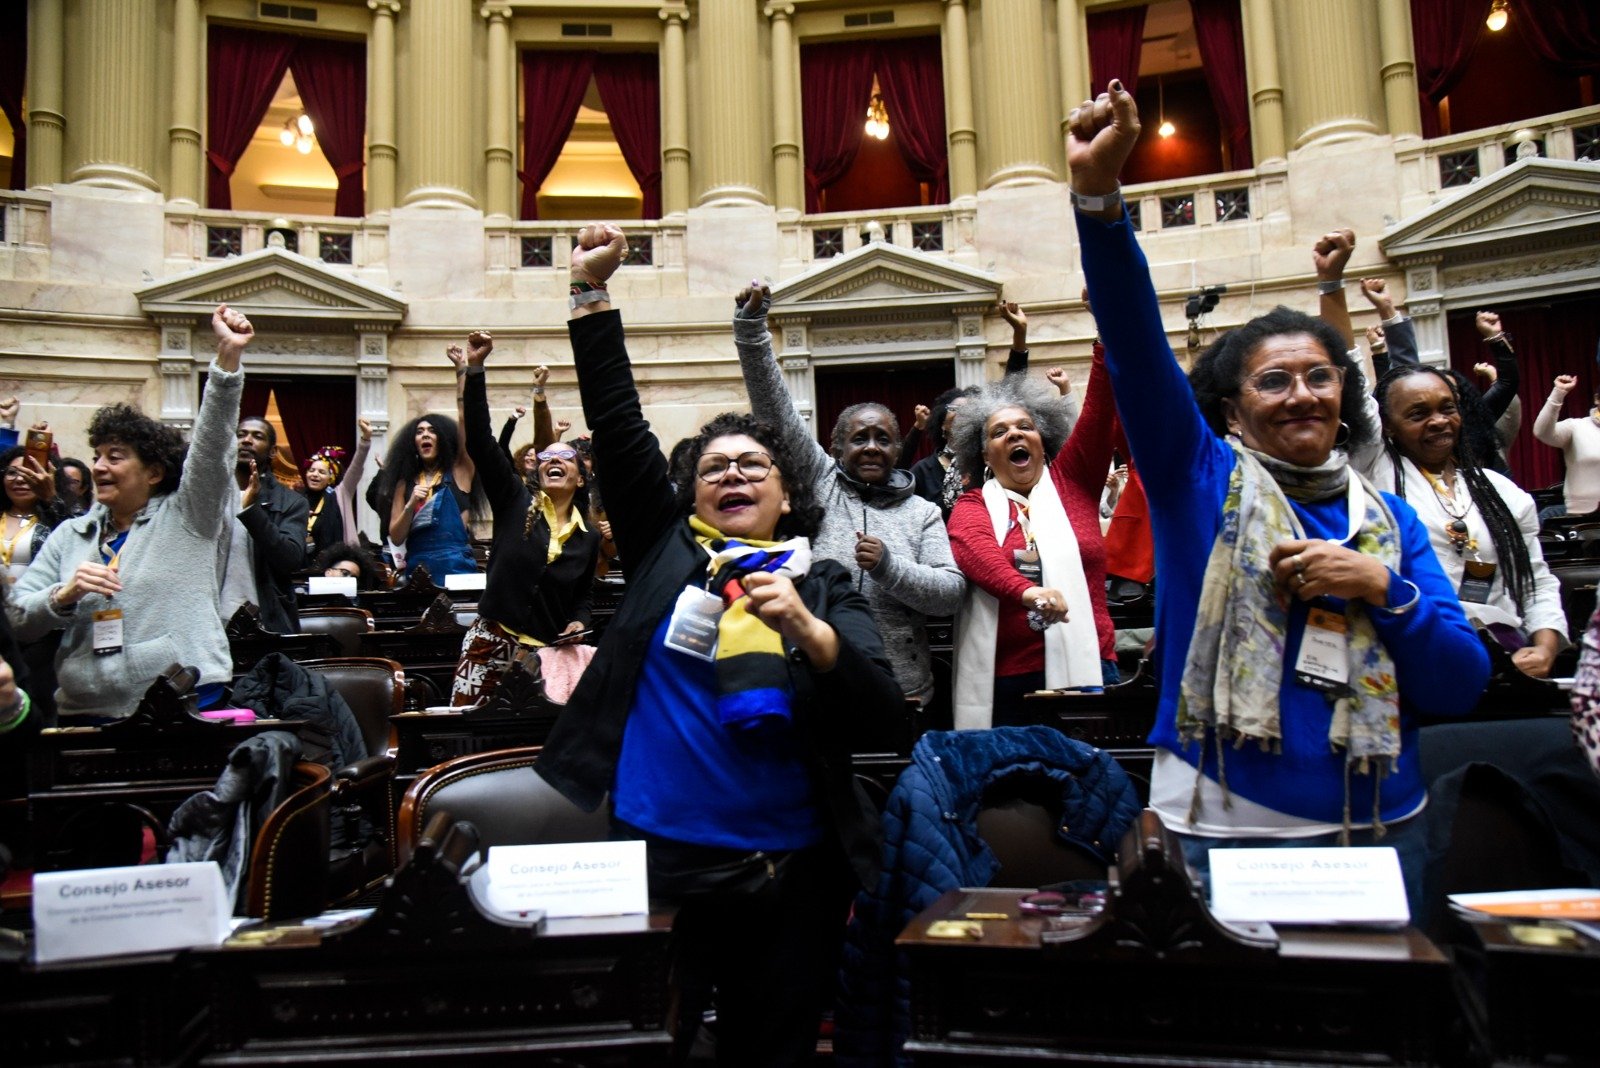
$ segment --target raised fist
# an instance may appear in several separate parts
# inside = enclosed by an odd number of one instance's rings
[[[1370,350],[1376,353],[1386,351],[1386,339],[1384,329],[1381,324],[1367,326],[1365,331]]]
[[[570,420],[562,419],[557,419],[554,424],[555,431],[558,438],[566,434],[572,428],[572,424]]]
[[[1066,369],[1062,367],[1053,367],[1046,371],[1046,379],[1058,389],[1059,394],[1064,397],[1070,393],[1072,388],[1071,380]]]
[[[1111,194],[1118,189],[1120,172],[1137,141],[1141,127],[1136,102],[1117,78],[1109,81],[1108,90],[1093,101],[1087,100],[1070,113],[1067,151],[1072,189],[1082,195],[1090,196]]]
[[[371,440],[373,433],[373,429],[371,423],[367,420],[363,418],[358,418],[358,429],[361,441],[366,442]]]
[[[459,372],[463,370],[465,366],[465,357],[464,352],[461,346],[452,344],[446,347],[445,354]]]
[[[926,430],[931,413],[930,408],[925,405],[919,404],[914,407],[914,419],[913,424],[916,429]]]
[[[1363,295],[1378,311],[1381,317],[1386,320],[1392,318],[1394,314],[1394,301],[1388,293],[1386,280],[1381,278],[1362,278],[1359,283]]]
[[[1490,311],[1477,311],[1475,318],[1475,325],[1482,338],[1489,339],[1503,332],[1501,321],[1497,313]]]
[[[1354,250],[1357,238],[1352,230],[1346,228],[1324,234],[1315,244],[1313,250],[1313,260],[1318,278],[1325,280],[1337,280],[1342,278],[1345,266]]]
[[[997,303],[997,309],[1007,323],[1011,325],[1014,330],[1026,330],[1028,321],[1026,314],[1015,301],[1006,301],[1002,300]]]
[[[622,230],[611,224],[592,224],[581,228],[572,253],[570,271],[571,279],[599,287],[604,285],[620,265],[628,250],[626,239]]]
[[[231,309],[226,304],[220,304],[213,313],[212,322],[213,331],[217,335],[220,350],[228,350],[235,353],[241,352],[254,338],[254,328],[244,314]]]
[[[1492,363],[1484,362],[1479,362],[1474,364],[1473,369],[1479,376],[1491,384],[1497,381],[1498,377],[1498,372],[1496,367]]]
[[[1570,393],[1577,386],[1577,378],[1573,375],[1557,375],[1554,380],[1554,388],[1564,394]]]
[[[770,286],[758,280],[753,280],[751,284],[743,288],[736,297],[735,317],[742,319],[755,319],[765,317],[770,306]]]
[[[10,397],[0,401],[0,422],[7,426],[12,426],[20,410],[20,399],[14,395]]]
[[[546,385],[549,375],[549,370],[547,366],[540,364],[533,369],[532,376],[533,386],[535,390],[542,390]]]
[[[467,338],[466,363],[470,366],[481,366],[494,348],[493,336],[486,330],[479,329],[470,333]]]

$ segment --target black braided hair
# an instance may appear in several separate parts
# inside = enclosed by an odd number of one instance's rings
[[[1504,573],[1505,586],[1517,604],[1519,615],[1525,612],[1525,600],[1533,591],[1533,571],[1527,544],[1517,523],[1476,456],[1468,423],[1473,417],[1470,409],[1461,404],[1461,395],[1452,376],[1430,366],[1402,364],[1391,368],[1379,381],[1374,394],[1384,424],[1389,419],[1388,394],[1393,383],[1415,374],[1431,374],[1445,382],[1450,389],[1462,418],[1462,432],[1458,435],[1453,451],[1453,458],[1473,501],[1488,528]],[[1403,457],[1393,440],[1386,437],[1385,446],[1395,472],[1394,494],[1404,499]]]

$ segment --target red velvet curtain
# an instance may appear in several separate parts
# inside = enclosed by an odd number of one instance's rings
[[[1430,138],[1440,136],[1437,106],[1466,70],[1481,34],[1486,32],[1485,21],[1493,0],[1410,0],[1417,81],[1419,92],[1423,135]]]
[[[11,127],[14,140],[11,169],[10,189],[26,189],[26,128],[22,106],[26,80],[27,40],[27,2],[8,4],[0,15],[0,113],[4,114]]]
[[[875,50],[860,42],[846,41],[805,45],[801,47],[802,109],[806,180],[806,212],[815,213],[822,210],[822,190],[850,170],[864,133],[866,105],[870,101]]]
[[[209,161],[207,207],[224,210],[231,209],[230,177],[263,118],[281,82],[299,40],[287,35],[244,30],[214,25],[209,28],[207,76],[208,92],[207,157]]]
[[[1248,97],[1240,0],[1190,0],[1205,80],[1222,127],[1224,142],[1228,150],[1226,165],[1229,169],[1244,169],[1254,165],[1250,134],[1250,103]]]
[[[355,384],[354,379],[305,376],[300,378],[275,380],[270,384],[275,393],[289,448],[297,465],[303,466],[310,455],[325,446],[334,445],[346,450],[346,468],[355,446]]]
[[[917,181],[928,184],[930,204],[943,204],[949,202],[948,161],[942,70],[941,38],[934,36],[883,40],[876,47],[875,69],[899,151]]]
[[[954,369],[947,363],[903,365],[879,370],[819,371],[816,378],[815,437],[827,448],[831,449],[833,429],[840,413],[854,403],[873,402],[884,404],[895,415],[903,437],[912,430],[915,405],[922,404],[931,406],[933,398],[954,386]],[[918,457],[901,458],[907,466]]]
[[[1565,474],[1562,452],[1538,442],[1532,435],[1533,422],[1549,396],[1555,375],[1574,374],[1579,382],[1569,396],[1561,417],[1579,417],[1588,410],[1600,377],[1595,348],[1600,337],[1600,290],[1591,292],[1558,302],[1496,308],[1515,348],[1519,367],[1522,423],[1510,453],[1510,464],[1515,480],[1529,491],[1561,482]],[[1451,365],[1463,373],[1473,377],[1472,365],[1488,358],[1469,311],[1452,313],[1447,321]]]
[[[1542,0],[1534,10],[1513,10],[1511,22],[1536,53],[1563,74],[1575,77],[1600,73],[1600,11],[1595,0]]]
[[[625,160],[642,193],[642,219],[655,219],[661,216],[661,180],[662,176],[658,56],[653,53],[603,53],[596,58],[593,73],[606,114]]]
[[[366,44],[307,37],[298,42],[289,65],[308,116],[314,125],[315,137],[338,180],[335,208],[337,216],[361,217],[364,213],[364,170],[366,103]]]
[[[523,183],[520,218],[537,219],[537,193],[556,161],[571,131],[595,66],[596,54],[592,52],[550,51],[525,51],[522,55],[524,102],[524,125],[521,179]]]
[[[1086,22],[1091,81],[1090,96],[1094,97],[1105,91],[1110,80],[1119,79],[1130,94],[1135,93],[1138,82],[1144,24],[1148,8],[1141,6],[1087,14]]]

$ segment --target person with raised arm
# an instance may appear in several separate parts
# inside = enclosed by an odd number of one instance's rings
[[[1595,392],[1590,411],[1580,417],[1560,419],[1566,399],[1577,385],[1576,375],[1564,374],[1554,377],[1552,392],[1536,417],[1533,427],[1534,438],[1544,444],[1562,451],[1565,461],[1564,504],[1547,508],[1540,515],[1541,521],[1555,516],[1591,514],[1600,508],[1600,389]]]
[[[674,491],[661,445],[645,419],[627,355],[622,321],[605,287],[627,251],[624,233],[610,225],[584,227],[572,255],[569,328],[580,389],[610,522],[629,569],[628,590],[595,656],[540,754],[537,771],[566,796],[591,811],[610,795],[616,834],[646,841],[650,890],[656,898],[674,903],[675,1063],[686,1058],[711,989],[716,989],[717,1063],[730,1066],[810,1064],[853,890],[875,881],[880,851],[877,811],[853,783],[847,737],[861,720],[887,720],[903,701],[867,601],[843,566],[809,551],[820,517],[811,482],[794,476],[807,459],[790,453],[785,435],[748,415],[725,413],[703,426],[685,452],[687,479]]]
[[[776,428],[793,459],[787,473],[790,483],[808,481],[824,512],[812,544],[815,555],[841,563],[870,604],[904,694],[925,706],[933,699],[934,683],[925,620],[955,614],[967,586],[954,558],[939,507],[915,495],[912,475],[898,466],[902,445],[897,419],[884,405],[869,402],[852,405],[841,412],[832,429],[832,451],[823,449],[795,408],[773,350],[766,319],[769,296],[766,286],[757,285],[740,292],[733,321],[734,337],[754,417]]]
[[[446,575],[472,573],[478,569],[472,551],[469,518],[478,513],[483,494],[475,483],[476,466],[459,439],[466,371],[457,346],[445,353],[456,366],[457,420],[430,412],[407,423],[393,437],[383,469],[383,483],[377,499],[389,501],[388,539],[394,546],[403,546],[407,575],[419,564],[424,564],[435,582],[442,584]]]
[[[465,368],[464,415],[465,446],[473,461],[494,520],[489,570],[477,617],[465,636],[453,683],[451,704],[461,706],[473,705],[495,694],[501,677],[517,656],[546,646],[577,642],[590,626],[591,591],[601,538],[586,519],[589,491],[575,449],[562,443],[550,444],[536,454],[537,468],[528,482],[492,436],[484,364],[494,347],[491,333],[481,330],[469,334],[462,363]]]
[[[218,543],[236,512],[236,427],[244,377],[239,360],[255,333],[246,316],[223,305],[212,316],[217,349],[188,450],[177,431],[124,404],[111,405],[96,411],[89,428],[96,502],[88,513],[57,526],[36,562],[16,585],[10,611],[18,639],[34,640],[55,629],[64,633],[56,660],[58,713],[64,725],[127,717],[159,673],[176,663],[198,667],[201,707],[218,703],[232,677],[232,661],[218,606]]]
[[[1360,416],[1365,388],[1342,335],[1324,322],[1286,308],[1275,309],[1218,338],[1197,360],[1187,381],[1171,351],[1147,264],[1123,208],[1118,176],[1140,132],[1138,106],[1116,79],[1107,93],[1072,110],[1067,153],[1083,263],[1123,427],[1149,497],[1161,599],[1156,625],[1161,694],[1150,742],[1157,747],[1149,804],[1182,839],[1189,863],[1207,873],[1211,849],[1245,845],[1383,844],[1397,848],[1413,914],[1419,914],[1427,832],[1418,815],[1427,800],[1416,746],[1419,715],[1462,716],[1474,709],[1488,676],[1488,659],[1410,506],[1374,487],[1350,465],[1345,447],[1370,430]]]

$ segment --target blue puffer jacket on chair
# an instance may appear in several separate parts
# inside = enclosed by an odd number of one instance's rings
[[[1123,834],[1141,811],[1133,783],[1109,754],[1045,726],[925,733],[913,750],[911,765],[900,777],[884,811],[882,869],[876,887],[858,895],[846,938],[835,1021],[834,1051],[836,1063],[846,1066],[910,1064],[899,1052],[909,1033],[909,985],[907,971],[892,943],[909,921],[948,889],[986,885],[1000,865],[977,831],[977,815],[987,786],[1015,775],[1040,775],[1060,785],[1065,840],[1102,856],[1109,866]]]

